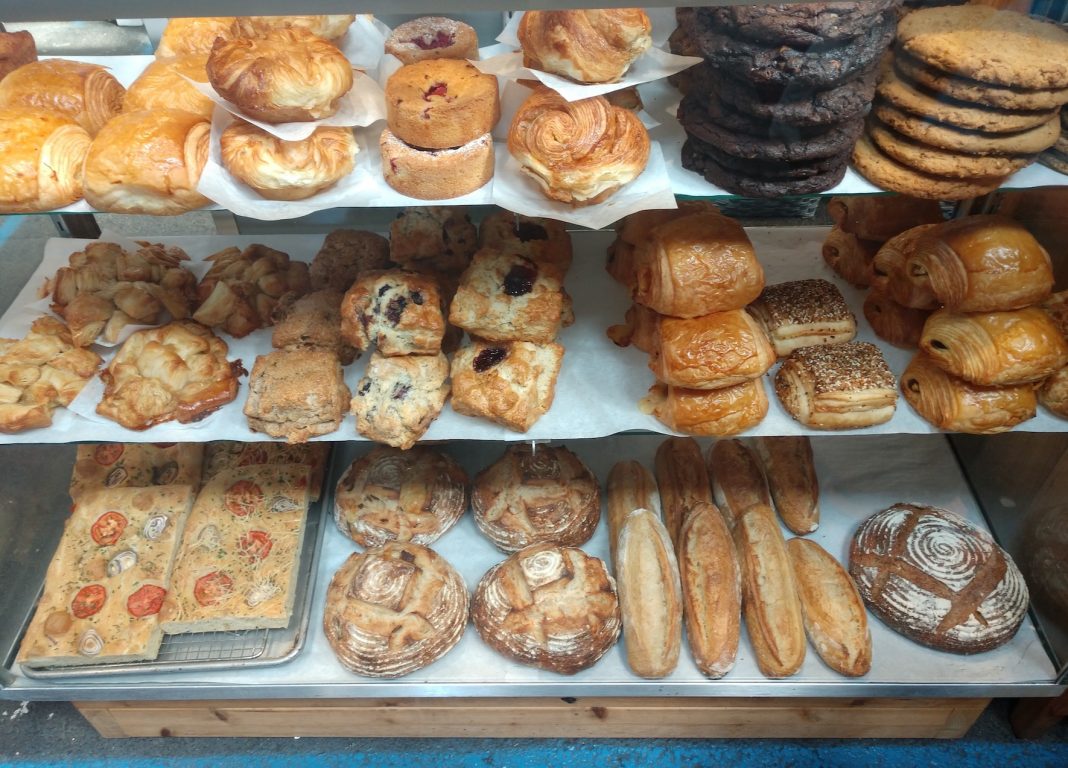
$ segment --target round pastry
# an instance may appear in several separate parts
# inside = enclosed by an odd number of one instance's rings
[[[1034,162],[1034,155],[975,155],[937,148],[908,138],[888,128],[876,119],[871,119],[867,125],[868,137],[889,157],[906,166],[923,172],[951,178],[971,179],[1010,175]]]
[[[872,276],[871,287],[876,291],[881,292],[903,307],[918,309],[932,310],[941,305],[927,284],[910,280],[906,273],[906,264],[915,252],[921,236],[936,224],[920,224],[890,238],[877,250],[872,263]]]
[[[192,18],[171,18],[163,31],[155,54],[156,58],[165,58],[188,55],[197,55],[208,56],[217,37],[230,37],[234,17],[194,17]]]
[[[22,30],[15,32],[0,32],[0,81],[4,78],[7,74],[24,65],[38,60],[36,45],[32,34],[26,30]]]
[[[394,56],[404,64],[409,64],[430,59],[456,59],[471,60],[479,58],[477,34],[471,25],[444,17],[432,16],[414,19],[403,23],[395,28],[387,39],[385,45],[385,52]]]
[[[393,678],[405,675],[429,665],[443,656],[459,642],[466,627],[469,603],[467,589],[461,577],[445,559],[428,548],[412,543],[393,542],[365,552],[352,554],[332,578],[326,595],[323,622],[324,633],[340,663],[354,673],[370,677]]]
[[[282,140],[254,125],[240,120],[236,120],[222,132],[220,140],[222,163],[233,176],[265,198],[275,200],[297,200],[309,197],[333,185],[353,170],[358,146],[351,127],[318,127],[308,138],[295,141]]]
[[[175,215],[209,204],[209,200],[195,190],[208,156],[210,123],[198,115],[175,109],[156,109],[121,114],[110,122],[94,139],[86,157],[84,171],[85,199],[99,211],[161,215]]]
[[[516,32],[524,54],[524,66],[568,77],[579,82],[592,83],[612,82],[621,78],[633,62],[651,46],[652,25],[646,13],[638,7],[592,10],[526,11]]]
[[[468,478],[462,468],[448,455],[426,447],[415,447],[406,451],[379,445],[364,456],[354,461],[339,480],[335,497],[334,517],[340,530],[363,547],[374,547],[395,541],[430,545],[458,521],[467,507],[466,487]]]
[[[208,83],[206,70],[207,54],[187,54],[173,58],[159,59],[150,63],[126,92],[123,102],[123,112],[130,112],[147,109],[168,108],[181,109],[201,116],[207,120],[211,120],[214,102],[191,85],[186,78],[202,83]]]
[[[250,37],[260,37],[279,29],[302,29],[328,41],[335,42],[344,36],[355,19],[355,15],[349,14],[333,15],[287,16],[249,16],[237,17],[231,26],[235,36]]]
[[[480,581],[472,599],[471,616],[476,629],[485,643],[498,652],[520,663],[564,674],[572,674],[592,666],[617,642],[621,629],[621,613],[614,581],[602,560],[575,548],[542,542],[522,549],[489,570]]]
[[[472,506],[477,527],[502,551],[513,552],[538,542],[554,542],[563,546],[580,546],[592,536],[600,517],[600,496],[598,483],[593,474],[577,456],[565,447],[523,443],[509,445],[502,458],[476,476],[472,492]]]
[[[976,385],[948,374],[921,352],[913,358],[901,377],[901,389],[907,402],[929,423],[942,430],[975,434],[994,434],[1004,432],[1036,415],[1036,395],[1034,386],[1029,384],[1000,387]]]
[[[533,179],[548,198],[578,206],[602,202],[622,186],[638,177],[645,168],[649,158],[650,142],[647,130],[632,112],[612,105],[600,96],[569,102],[552,90],[540,86],[517,110],[508,134],[508,150],[521,166],[521,171]]]
[[[388,80],[385,89],[388,128],[401,140],[416,147],[427,149],[441,149],[462,146],[492,131],[500,116],[498,86],[495,76],[484,74],[466,61],[450,59],[435,59],[422,61],[401,67]]]
[[[0,83],[0,107],[38,107],[65,115],[79,124],[93,136],[112,118],[121,112],[125,89],[103,66],[62,59],[49,59],[29,63],[8,74]]]
[[[0,181],[0,213],[16,213],[51,210],[71,204],[82,198],[82,165],[92,140],[86,130],[67,117],[49,110],[27,107],[0,108]]]
[[[986,533],[952,512],[937,508],[910,504],[897,504],[863,521],[855,534],[850,548],[849,569],[865,602],[882,621],[896,631],[925,646],[961,654],[971,654],[991,650],[1011,640],[1026,615],[1029,598],[1025,580],[1007,553]]]
[[[386,127],[379,136],[384,180],[394,189],[402,194],[421,200],[440,200],[461,196],[479,189],[494,176],[494,152],[491,134],[487,133],[458,147],[432,150],[416,148],[400,140]]]
[[[340,100],[353,86],[353,72],[350,63],[335,46],[305,29],[285,28],[269,31],[259,37],[240,37],[217,41],[208,58],[207,73],[210,82],[217,92],[251,117],[270,123],[315,121],[335,114]]]
[[[900,134],[924,145],[951,151],[983,156],[1029,154],[1040,152],[1052,146],[1060,135],[1060,120],[1055,112],[1044,122],[1034,127],[1011,133],[992,133],[965,130],[910,114],[884,102],[877,102],[873,109],[874,117]]]

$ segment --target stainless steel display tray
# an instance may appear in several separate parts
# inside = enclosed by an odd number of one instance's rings
[[[210,632],[164,635],[157,658],[149,661],[123,662],[80,667],[41,667],[21,665],[22,674],[31,679],[46,680],[80,680],[118,675],[160,672],[195,672],[269,666],[285,663],[295,658],[305,644],[323,540],[323,510],[333,508],[325,502],[326,490],[325,484],[320,499],[310,505],[298,569],[293,613],[290,623],[285,628]]]

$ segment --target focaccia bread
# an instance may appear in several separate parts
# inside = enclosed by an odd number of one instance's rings
[[[308,468],[297,465],[265,465],[222,472],[207,482],[197,497],[182,539],[170,591],[161,614],[163,630],[169,634],[281,627],[288,626],[292,614],[309,502]]]
[[[146,488],[156,486],[187,485],[197,490],[201,482],[204,448],[204,443],[181,443],[159,444],[136,443],[79,444],[70,485],[70,496],[76,500],[84,493],[98,489],[123,487]]]
[[[299,445],[291,445],[274,442],[213,441],[206,444],[203,468],[203,482],[206,483],[220,473],[234,468],[264,465],[298,465],[308,468],[310,497],[312,501],[318,501],[329,455],[330,444],[323,442]]]
[[[159,614],[171,583],[171,573],[178,544],[195,495],[192,486],[174,486],[154,488],[115,488],[87,491],[75,503],[46,576],[44,589],[35,614],[20,647],[18,661],[35,666],[69,666],[155,659],[162,637]]]

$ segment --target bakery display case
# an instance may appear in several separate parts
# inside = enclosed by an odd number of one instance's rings
[[[340,663],[323,624],[331,578],[355,549],[344,531],[331,523],[338,483],[351,465],[374,447],[348,421],[316,441],[332,444],[322,501],[312,506],[292,621],[261,636],[239,630],[200,640],[201,646],[171,648],[156,662],[60,669],[22,665],[14,660],[71,506],[67,490],[77,442],[254,441],[274,432],[268,420],[247,418],[246,389],[204,421],[158,423],[143,432],[121,406],[111,420],[96,415],[104,384],[94,380],[46,428],[3,435],[0,448],[10,469],[2,484],[0,573],[11,587],[0,596],[0,607],[15,620],[0,628],[0,699],[71,700],[103,735],[475,735],[520,737],[562,733],[578,736],[961,736],[993,697],[1053,697],[1068,686],[1068,600],[1063,583],[1064,476],[1068,465],[1068,422],[1043,409],[1007,434],[980,436],[943,433],[899,397],[896,409],[884,422],[837,433],[804,424],[773,396],[763,419],[741,436],[810,436],[820,485],[821,525],[807,537],[846,565],[854,532],[874,511],[909,502],[945,507],[996,539],[1018,565],[1031,591],[1030,609],[1012,638],[996,649],[972,655],[952,654],[917,644],[870,614],[871,670],[856,678],[836,673],[809,647],[797,673],[777,680],[765,676],[755,645],[743,629],[735,667],[719,680],[704,674],[683,640],[678,668],[655,680],[632,673],[623,640],[594,664],[569,675],[522,665],[498,654],[469,623],[454,647],[427,667],[395,679],[358,676]],[[564,211],[575,257],[565,282],[575,321],[538,323],[539,343],[559,343],[564,358],[554,397],[541,418],[496,414],[493,422],[447,407],[424,434],[472,478],[501,457],[508,443],[529,442],[532,452],[563,441],[592,470],[602,490],[614,464],[631,459],[653,469],[659,445],[676,431],[652,409],[638,409],[649,385],[645,354],[605,335],[631,307],[630,295],[603,268],[616,233],[607,228],[623,214],[656,207],[666,191],[653,186],[594,213]],[[188,254],[197,279],[203,279],[209,255],[262,243],[298,262],[312,262],[327,230],[343,225],[386,233],[400,206],[418,204],[384,185],[379,162],[376,191],[300,209],[278,199],[246,208],[209,203],[219,234],[144,235]],[[976,188],[944,213],[1000,213],[1020,219],[1050,253],[1058,289],[1068,275],[1068,233],[1061,222],[1068,177],[1045,165],[981,165],[994,191]],[[831,231],[825,224],[793,219],[789,225],[746,227],[768,285],[817,277],[827,280],[856,321],[856,340],[877,343],[892,379],[907,370],[913,352],[881,342],[866,317],[865,294],[829,271],[820,248]],[[680,94],[663,79],[643,84],[640,91],[651,140],[650,165],[659,161],[668,199],[713,200],[741,219],[770,210],[766,202],[732,195],[694,170],[692,142],[698,119],[674,117]],[[455,567],[469,591],[503,558],[467,511],[432,549]],[[44,257],[0,322],[13,328],[44,307],[36,303],[40,286],[90,241],[68,237],[49,239],[38,255]],[[122,0],[74,9],[61,3],[6,13],[5,22],[120,16],[135,10]],[[521,179],[498,135],[494,184],[457,197],[479,222],[503,201],[496,181]],[[220,322],[232,357],[250,369],[272,350],[270,329],[236,331]],[[836,148],[841,177],[823,195],[883,193]],[[457,9],[488,41],[502,26],[499,4],[465,3]],[[149,56],[97,57],[126,88],[152,60]],[[80,200],[58,214],[95,237],[92,208]],[[602,522],[582,549],[609,562],[609,525]],[[363,359],[329,384],[355,393],[364,383]],[[462,318],[465,328],[493,334],[483,310]],[[815,194],[785,202],[809,213],[825,200]],[[550,216],[560,201],[540,201],[537,208],[511,211]],[[255,9],[261,14],[290,10],[285,3],[268,0]],[[807,193],[775,176],[777,195]],[[238,11],[242,8],[202,8],[192,0],[183,13]],[[269,385],[256,386],[257,408],[267,409]],[[358,156],[377,156],[377,147],[361,138]],[[104,235],[135,251],[132,238]],[[322,1],[315,11],[350,10]],[[379,298],[395,288],[384,283],[373,287]],[[394,11],[371,2],[361,12]],[[673,25],[672,8],[654,17]],[[395,339],[378,330],[379,348]],[[775,348],[755,379],[774,364]],[[516,110],[502,92],[501,111]],[[468,142],[468,130],[447,144]],[[715,441],[701,436],[702,453]],[[668,29],[653,41],[665,46]]]

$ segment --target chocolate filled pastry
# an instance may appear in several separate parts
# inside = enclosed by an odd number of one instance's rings
[[[738,434],[760,423],[766,414],[769,406],[762,380],[758,378],[737,385],[715,390],[700,390],[681,388],[658,382],[651,387],[648,393],[639,403],[639,409],[644,413],[651,414],[670,429],[687,434],[711,436],[728,436]]]
[[[95,136],[105,124],[122,111],[125,89],[104,66],[63,59],[48,59],[28,63],[7,75],[0,82],[0,107],[37,107],[67,116],[83,127],[91,136]]]
[[[339,662],[348,670],[360,675],[378,678],[396,678],[423,668],[442,657],[462,639],[468,618],[469,597],[462,577],[446,560],[430,549],[414,543],[392,542],[362,553],[353,553],[334,575],[327,589],[323,620],[324,633]]]
[[[391,542],[408,542],[428,546],[434,543],[460,519],[467,507],[467,475],[455,460],[441,452],[422,446],[406,450],[379,446],[353,462],[338,481],[335,497],[334,518],[340,531],[364,548],[381,546]]]
[[[207,72],[210,83],[220,95],[251,117],[268,123],[309,122],[332,116],[337,112],[340,101],[353,86],[353,70],[348,60],[335,46],[307,30],[299,28],[284,28],[270,31],[259,37],[240,37],[216,40],[208,59]]]
[[[603,561],[576,548],[543,542],[520,550],[489,570],[478,583],[471,604],[471,620],[483,641],[496,651],[520,663],[563,674],[573,674],[594,665],[616,642],[621,630],[621,613],[614,582]]]
[[[345,35],[355,18],[353,14],[338,14],[336,15],[270,16],[247,16],[237,17],[233,23],[232,28],[234,36],[259,37],[279,29],[302,29],[328,41],[335,42]]]
[[[1046,312],[1037,306],[1014,311],[965,314],[942,310],[931,315],[924,326],[920,347],[932,361],[953,375],[976,384],[991,386],[1021,384],[1040,381],[1068,363],[1068,344]]]
[[[815,470],[811,440],[806,436],[756,437],[754,448],[761,461],[774,505],[781,519],[791,531],[800,536],[813,532],[819,526],[819,485]]]
[[[428,59],[448,59],[477,60],[479,56],[477,35],[473,27],[463,22],[440,16],[428,16],[407,21],[395,27],[385,42],[385,52],[394,56],[405,65]]]
[[[634,254],[636,282],[633,295],[635,301],[665,315],[688,318],[745,307],[757,298],[764,286],[764,274],[748,236],[737,221],[714,212],[697,212],[654,226]]]
[[[878,337],[898,347],[911,348],[918,347],[927,318],[932,314],[930,310],[909,308],[898,303],[879,290],[873,289],[867,293],[863,306],[863,311],[866,319]]]
[[[979,215],[948,221],[927,231],[917,241],[915,252],[907,259],[905,274],[915,285],[929,289],[939,302],[951,310],[962,312],[986,312],[1018,309],[1040,302],[1050,295],[1053,285],[1053,274],[1049,255],[1029,231],[1016,221],[1000,215]]]
[[[198,91],[188,80],[207,84],[206,68],[207,58],[206,54],[188,54],[172,58],[158,59],[150,63],[127,90],[123,102],[123,112],[130,112],[147,109],[176,108],[202,116],[206,120],[211,120],[214,104],[212,100]]]
[[[503,552],[513,552],[539,542],[554,542],[563,546],[581,546],[591,537],[600,519],[600,492],[596,478],[586,465],[572,452],[561,446],[522,444],[510,444],[501,459],[478,474],[473,482],[472,507],[478,528]]]
[[[928,284],[911,280],[906,273],[906,264],[913,254],[921,236],[936,225],[930,224],[923,224],[908,230],[890,239],[879,248],[873,260],[871,288],[885,295],[903,307],[930,310],[937,309],[939,302]]]
[[[762,376],[775,362],[775,352],[758,322],[745,310],[737,309],[689,319],[662,317],[653,336],[654,345],[649,366],[659,381],[675,386],[696,389],[720,389]]]
[[[625,320],[623,324],[610,326],[606,332],[609,338],[616,344],[623,347],[632,345],[644,352],[652,354],[655,348],[661,316],[654,311],[640,304],[634,304],[625,312]]]
[[[619,535],[628,516],[633,512],[640,509],[649,510],[659,518],[661,517],[660,502],[656,481],[651,473],[640,462],[629,460],[618,462],[611,467],[606,483],[606,506],[611,562],[614,571],[618,564],[616,553]]]
[[[755,506],[771,507],[771,498],[761,465],[752,450],[739,440],[717,440],[708,451],[707,463],[716,505],[733,529],[746,511]]]
[[[687,518],[699,503],[713,505],[713,497],[705,463],[698,443],[692,438],[668,438],[658,446],[655,456],[655,472],[665,524],[673,543],[678,551],[680,532]]]
[[[843,344],[802,348],[794,351],[781,366],[775,377],[775,390],[782,405],[795,419],[806,426],[821,429],[847,429],[871,426],[886,422],[893,416],[897,400],[896,382],[880,350],[875,345],[865,342],[848,342]]]
[[[64,115],[40,108],[26,107],[0,107],[0,157],[4,157],[0,169],[0,213],[17,213],[51,210],[69,205],[81,199],[83,193],[82,168],[92,140],[86,130]]]
[[[606,271],[618,282],[632,292],[636,286],[636,274],[637,264],[634,259],[636,248],[648,238],[653,227],[695,213],[718,213],[718,209],[710,202],[703,200],[680,200],[676,209],[654,209],[639,211],[625,217],[616,224],[617,236],[608,249]]]
[[[921,224],[942,222],[943,218],[938,201],[899,195],[850,195],[830,197],[827,204],[827,211],[837,227],[862,239],[883,242]]]
[[[1059,417],[1068,419],[1068,366],[1057,371],[1043,382],[1038,392],[1039,402],[1046,408]]]
[[[773,345],[775,353],[780,357],[785,357],[798,348],[817,345],[834,344],[850,341],[856,334],[856,321],[842,294],[834,284],[822,279],[807,279],[766,286],[759,296],[749,307],[749,311],[765,330]]]
[[[517,34],[524,56],[524,66],[563,76],[584,83],[612,82],[620,79],[635,60],[652,45],[650,20],[643,10],[636,8],[615,8],[594,10],[527,11],[520,22]]]
[[[163,59],[189,55],[199,55],[206,56],[210,53],[215,40],[220,37],[225,38],[231,36],[234,17],[193,17],[189,18],[173,18],[169,19],[162,33],[155,54],[156,58]]]
[[[1035,387],[1030,384],[1011,386],[986,386],[974,384],[949,374],[920,352],[913,358],[901,377],[901,389],[907,402],[929,423],[941,430],[974,434],[994,434],[1006,431],[1034,417],[1037,405]]]
[[[853,536],[848,567],[867,606],[889,627],[924,646],[960,654],[972,654],[991,650],[1008,642],[1016,633],[1027,612],[1029,596],[1024,579],[1009,555],[996,544],[990,535],[954,513],[939,508],[901,503],[873,515],[861,524]]]
[[[875,254],[881,245],[881,241],[863,240],[853,234],[841,229],[836,225],[829,233],[822,246],[822,255],[825,262],[835,273],[857,288],[866,288],[871,284],[873,263]]]
[[[533,180],[546,197],[575,206],[588,205],[603,202],[621,187],[637,178],[645,168],[650,154],[650,142],[647,130],[635,114],[628,110],[612,106],[604,97],[598,96],[569,102],[552,90],[539,85],[516,112],[508,133],[508,148],[523,173]]]

